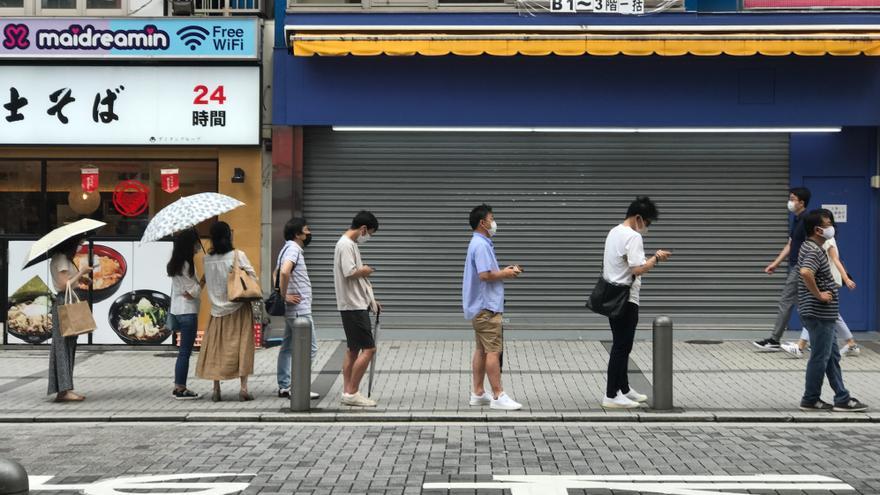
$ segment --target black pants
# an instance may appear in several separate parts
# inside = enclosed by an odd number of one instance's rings
[[[609,318],[613,340],[608,367],[608,374],[606,396],[613,399],[619,390],[625,394],[630,390],[628,379],[628,366],[629,356],[632,350],[634,338],[639,316],[639,305],[627,301],[620,316],[616,318]]]

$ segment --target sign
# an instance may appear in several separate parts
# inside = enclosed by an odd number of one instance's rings
[[[582,12],[606,13],[617,14],[644,14],[645,5],[643,0],[551,0],[551,12],[565,13]]]
[[[43,145],[69,144],[88,145],[259,145],[260,105],[259,67],[228,66],[224,67],[181,67],[169,66],[147,67],[95,66],[6,66],[0,73],[0,144]]]
[[[162,190],[168,193],[173,193],[179,189],[179,169],[161,169],[161,176]]]
[[[50,18],[3,18],[0,22],[0,58],[37,59],[63,58],[94,59],[190,59],[206,62],[219,59],[228,60],[259,60],[259,31],[257,18],[189,18]]]
[[[820,208],[829,210],[833,214],[835,223],[847,223],[847,204],[823,204]]]
[[[817,8],[840,9],[853,9],[880,8],[880,0],[743,0],[743,9],[804,9]]]
[[[819,492],[856,491],[853,487],[837,479],[819,475],[791,475],[760,474],[756,475],[727,476],[723,475],[647,475],[559,476],[545,475],[523,476],[494,476],[491,482],[424,483],[423,490],[499,490],[508,490],[511,495],[567,495],[569,489],[586,490],[592,493],[597,491],[667,495],[727,495],[748,491],[802,491]]]
[[[197,481],[203,479],[220,478],[253,477],[253,474],[245,474],[207,473],[201,474],[183,474],[131,476],[100,480],[90,483],[62,484],[49,484],[53,476],[28,476],[30,491],[71,492],[81,493],[87,495],[120,495],[136,491],[142,493],[164,493],[168,495],[222,495],[238,493],[248,488],[251,483],[241,482],[219,482]]]
[[[148,208],[148,199],[149,191],[147,186],[136,180],[121,181],[116,187],[112,199],[114,205],[118,212],[124,216],[129,217],[135,217],[140,215]]]
[[[81,168],[81,180],[83,193],[91,193],[97,190],[99,181],[99,168]]]

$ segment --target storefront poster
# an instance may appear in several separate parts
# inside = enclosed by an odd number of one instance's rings
[[[189,18],[127,18],[123,19],[101,18],[6,18],[0,21],[0,58],[42,59],[49,58],[114,59],[191,59],[202,61],[221,60],[256,60],[259,56],[259,37],[258,20],[254,18]]]
[[[0,71],[0,117],[0,144],[21,145],[56,144],[103,145],[259,145],[259,67],[200,67],[26,66],[9,66]]]
[[[171,281],[165,274],[164,267],[170,257],[172,245],[166,241],[141,245],[133,241],[95,241],[93,245],[93,266],[98,267],[95,272],[93,284],[93,312],[98,328],[92,335],[92,344],[169,344],[171,333],[164,328],[170,300]],[[33,241],[10,241],[9,247],[10,271],[8,276],[9,298],[37,276],[48,283],[49,279],[48,261],[22,271],[11,268],[22,265]],[[20,337],[36,336],[21,334],[28,329],[17,328],[9,318],[11,313],[21,318],[22,313],[41,316],[42,308],[34,305],[29,293],[27,301],[10,301],[10,309],[7,314],[8,343],[47,343],[51,340],[37,341],[34,337],[27,342]],[[87,344],[89,336],[80,336],[78,342]],[[76,261],[81,263],[85,256],[84,252]],[[85,291],[81,291],[80,296],[87,297]],[[31,318],[31,323],[42,321]],[[30,333],[39,333],[40,327]]]

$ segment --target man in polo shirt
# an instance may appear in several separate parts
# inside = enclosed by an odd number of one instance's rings
[[[774,261],[769,264],[764,270],[768,275],[772,275],[783,261],[788,258],[788,275],[779,298],[777,317],[770,338],[752,342],[755,346],[763,350],[774,351],[782,350],[780,342],[790,320],[792,311],[797,301],[797,292],[799,276],[797,268],[800,248],[805,239],[806,235],[803,225],[803,218],[811,197],[809,189],[801,187],[791,188],[787,205],[788,210],[796,216],[791,224],[789,240]]]
[[[501,354],[503,347],[502,322],[502,314],[504,310],[504,280],[517,277],[521,272],[520,266],[507,266],[504,270],[499,269],[491,237],[495,235],[497,227],[491,207],[485,203],[474,208],[470,214],[469,221],[473,233],[468,249],[464,270],[462,296],[465,318],[471,321],[476,335],[476,348],[472,359],[473,383],[469,404],[473,406],[489,405],[492,409],[509,410],[519,410],[522,406],[504,393],[501,381]],[[491,395],[485,388],[484,384],[487,375],[492,391]]]
[[[798,310],[805,327],[809,333],[812,349],[806,370],[805,391],[799,408],[806,411],[818,411],[861,412],[867,410],[867,406],[854,398],[844,386],[840,363],[840,355],[835,334],[835,323],[839,315],[838,288],[831,271],[829,260],[821,246],[835,235],[830,215],[820,210],[812,210],[804,219],[806,239],[800,249],[799,258]],[[824,375],[828,378],[829,383],[835,393],[833,406],[820,400]]]

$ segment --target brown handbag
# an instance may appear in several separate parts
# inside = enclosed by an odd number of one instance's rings
[[[239,266],[239,252],[236,250],[233,255],[234,261],[228,277],[227,288],[227,296],[230,301],[239,302],[262,299],[263,295],[258,281]]]
[[[81,301],[68,283],[65,292],[65,304],[58,307],[60,329],[62,337],[72,337],[93,332],[97,327],[95,319],[87,302]]]

